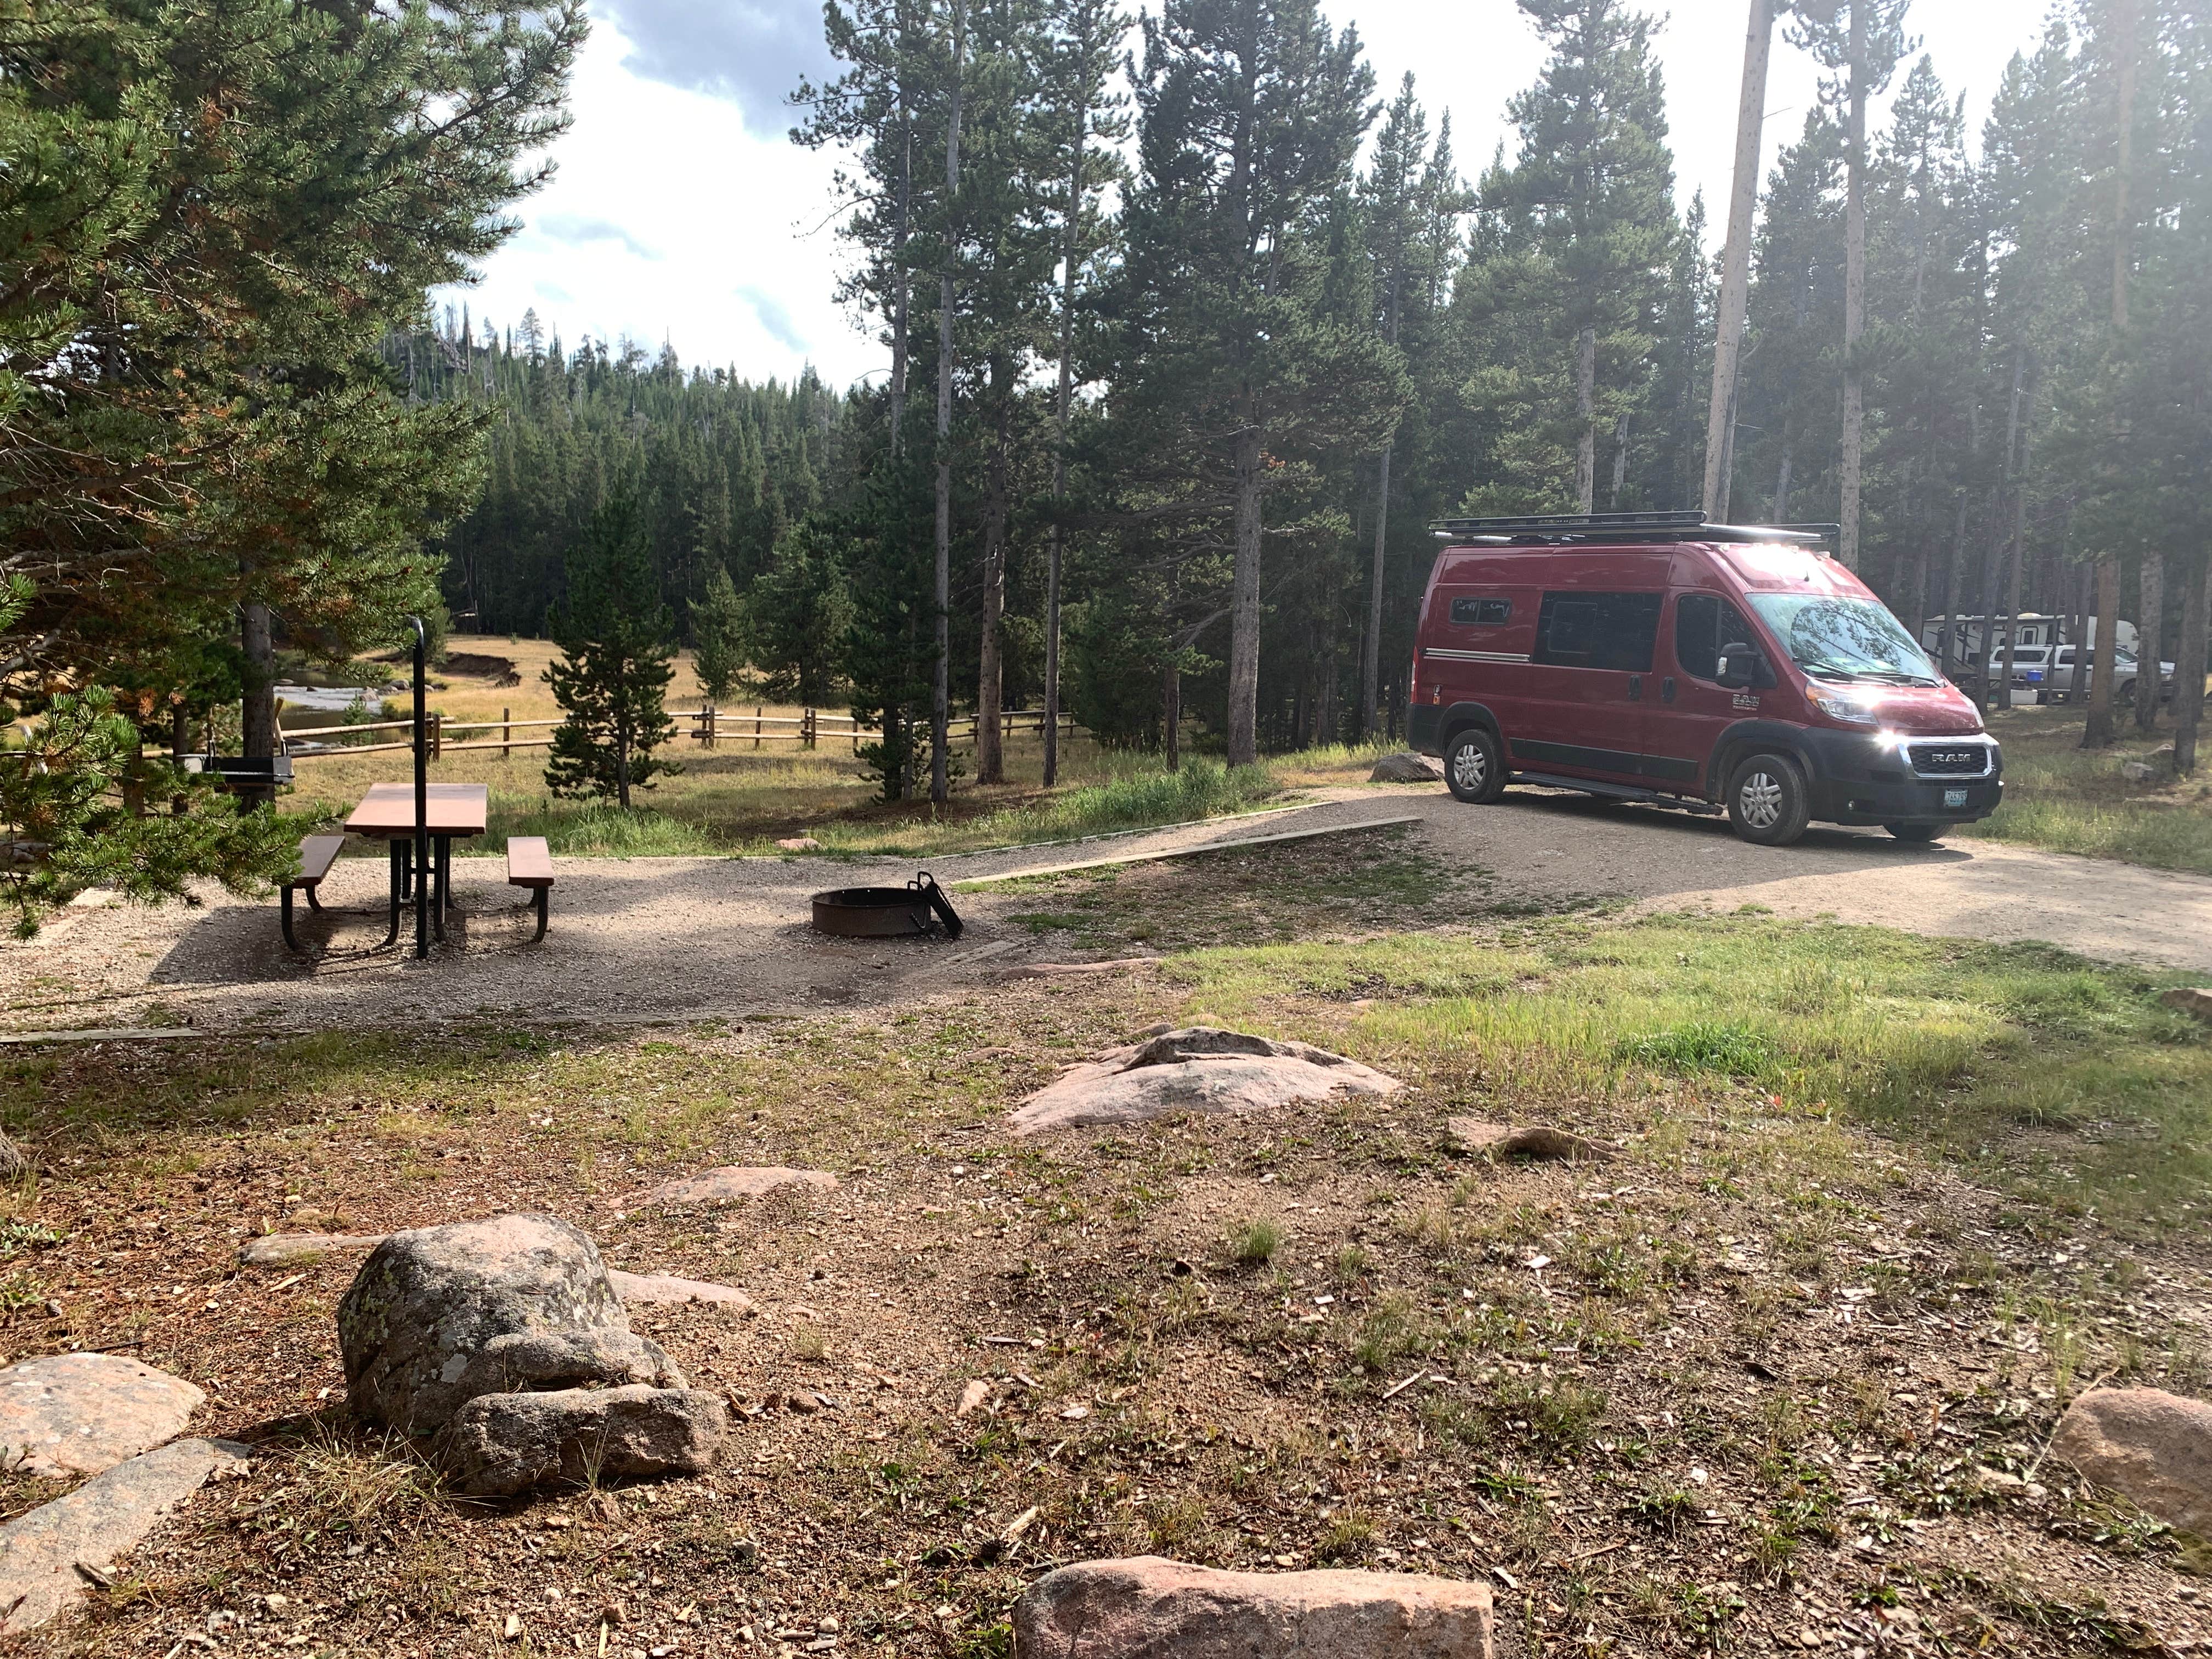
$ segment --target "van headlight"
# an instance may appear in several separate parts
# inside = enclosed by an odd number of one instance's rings
[[[1874,706],[1861,696],[1853,693],[1815,689],[1810,692],[1810,699],[1816,708],[1831,718],[1844,723],[1872,727],[1879,724],[1879,715]]]

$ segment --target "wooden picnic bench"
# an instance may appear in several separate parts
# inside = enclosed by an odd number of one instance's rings
[[[345,841],[343,835],[307,836],[300,842],[301,871],[285,881],[281,890],[281,927],[286,945],[295,952],[301,949],[295,938],[293,925],[293,895],[295,890],[305,892],[310,908],[321,909],[316,890],[328,874]]]
[[[537,927],[532,943],[542,940],[548,928],[550,890],[556,882],[547,839],[540,836],[509,836],[507,845],[507,880],[510,884],[534,890],[532,902],[536,911]]]

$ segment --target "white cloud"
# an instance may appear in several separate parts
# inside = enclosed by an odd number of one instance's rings
[[[685,362],[731,366],[749,378],[789,377],[809,362],[836,385],[884,367],[883,348],[835,301],[835,287],[850,257],[833,231],[832,157],[792,145],[778,94],[825,67],[812,0],[742,0],[717,10],[684,0],[604,0],[574,82],[574,127],[555,151],[560,171],[544,192],[520,208],[526,228],[488,262],[481,284],[441,296],[507,327],[532,306],[567,339],[628,335],[653,349],[669,339]],[[1408,67],[1431,112],[1451,109],[1462,168],[1476,174],[1509,133],[1505,101],[1535,77],[1545,49],[1511,0],[1323,0],[1333,21],[1357,24],[1386,97]],[[1745,0],[1680,0],[1659,35],[1681,201],[1702,186],[1716,238],[1725,218],[1746,11]],[[2040,15],[2018,0],[1923,0],[1909,21],[1953,94],[1966,90],[1973,140],[2008,58],[2039,38]],[[1817,68],[1778,33],[1765,129],[1765,155],[1796,136],[1816,96]]]

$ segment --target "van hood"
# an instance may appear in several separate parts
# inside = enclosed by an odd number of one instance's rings
[[[1976,705],[1954,687],[1948,685],[1932,688],[1901,687],[1886,689],[1869,698],[1883,727],[1907,736],[1964,735],[1980,732],[1984,728],[1981,713]]]

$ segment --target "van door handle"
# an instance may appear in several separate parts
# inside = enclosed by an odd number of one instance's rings
[[[1642,677],[1632,674],[1628,677],[1627,685],[1628,701],[1641,701]]]
[[[1662,700],[1663,703],[1670,703],[1674,701],[1676,691],[1676,683],[1674,676],[1662,677]]]

